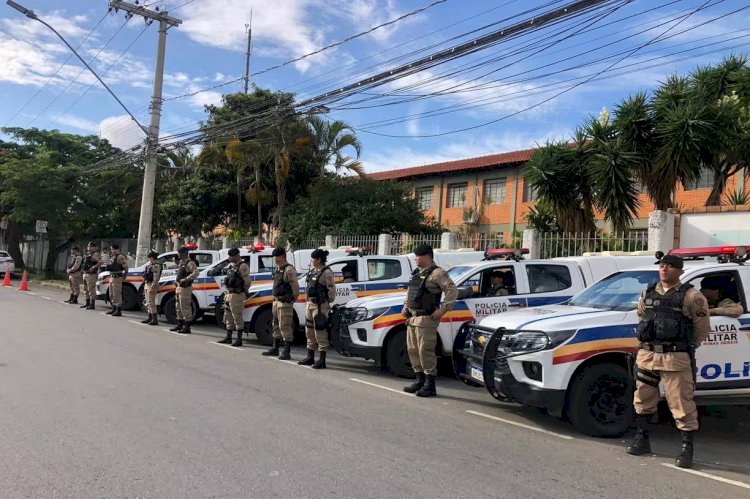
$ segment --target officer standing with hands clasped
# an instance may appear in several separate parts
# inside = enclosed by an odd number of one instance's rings
[[[71,249],[72,257],[71,265],[67,268],[67,272],[69,279],[71,294],[69,298],[65,303],[74,304],[78,304],[78,295],[79,297],[82,278],[82,271],[83,259],[80,252],[80,248],[76,246]]]
[[[695,388],[695,351],[708,336],[710,329],[709,309],[706,298],[690,284],[681,284],[680,277],[683,272],[683,259],[675,255],[664,255],[659,262],[659,283],[648,287],[641,295],[637,310],[640,321],[637,332],[640,344],[636,359],[636,388],[634,396],[634,405],[638,430],[634,440],[626,449],[628,454],[637,455],[651,453],[647,424],[656,411],[660,396],[659,383],[663,384],[666,398],[676,424],[682,435],[682,450],[675,462],[677,467],[690,468],[693,464],[693,435],[699,428],[697,409],[693,399]]]
[[[441,319],[445,313],[451,310],[458,296],[458,289],[444,270],[435,264],[432,246],[420,245],[414,251],[417,268],[412,274],[404,307],[402,312],[407,318],[407,347],[409,358],[417,378],[414,384],[404,387],[404,391],[422,397],[436,396],[437,358],[436,354],[437,336],[437,329]],[[445,301],[440,303],[442,293]]]
[[[307,342],[307,357],[297,363],[301,365],[306,365],[316,369],[326,369],[326,357],[329,344],[327,324],[327,320],[332,304],[336,298],[335,280],[332,270],[325,264],[329,252],[322,249],[317,249],[312,252],[311,256],[313,267],[307,275],[306,291],[307,299],[305,309],[305,327]],[[319,359],[316,363],[314,358],[316,349],[319,349]]]
[[[299,285],[296,271],[292,265],[288,263],[285,248],[276,247],[271,254],[275,257],[275,262],[278,267],[273,276],[273,301],[272,306],[273,328],[273,344],[269,350],[262,352],[263,356],[273,356],[278,355],[279,360],[291,360],[290,354],[293,341],[294,325],[294,313],[293,306],[299,296]],[[279,355],[279,349],[283,341],[284,351]]]
[[[232,248],[228,250],[229,263],[227,272],[224,282],[227,292],[225,295],[225,303],[229,306],[224,315],[226,334],[224,339],[216,342],[222,344],[230,344],[235,347],[242,347],[242,335],[244,331],[244,324],[243,313],[247,290],[252,284],[249,266],[241,259],[239,248]],[[237,339],[232,344],[232,332],[237,331]]]
[[[110,272],[110,284],[109,291],[112,309],[105,314],[115,317],[121,316],[122,294],[122,287],[128,271],[128,265],[126,256],[121,254],[118,245],[111,245],[110,250],[112,257],[112,262],[106,267]]]
[[[156,303],[156,298],[159,286],[159,281],[162,271],[162,265],[158,260],[158,253],[152,250],[148,255],[149,261],[144,272],[145,290],[145,295],[147,300],[148,318],[140,322],[144,324],[158,325],[158,313]]]
[[[101,257],[96,243],[92,241],[88,243],[86,250],[86,256],[84,259],[82,268],[84,273],[84,290],[86,298],[86,304],[80,307],[84,309],[95,310],[96,292],[96,284],[99,268],[101,264]]]
[[[193,260],[189,258],[189,249],[183,246],[178,249],[179,261],[176,276],[176,299],[175,304],[178,323],[176,327],[171,328],[170,331],[176,332],[182,334],[191,334],[192,306],[192,284],[194,279],[200,274],[197,265]]]

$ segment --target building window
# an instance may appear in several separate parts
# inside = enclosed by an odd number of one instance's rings
[[[418,205],[421,210],[428,210],[432,208],[433,200],[433,187],[423,188],[417,189],[416,196],[417,197]]]
[[[461,207],[465,206],[466,199],[468,187],[468,182],[453,184],[449,184],[447,190],[447,194],[446,207],[450,208],[457,207]]]
[[[483,200],[485,204],[501,204],[505,203],[506,197],[506,179],[504,178],[499,179],[485,180],[483,184],[484,193],[483,194]]]
[[[708,168],[701,168],[700,176],[696,181],[690,182],[685,186],[685,190],[712,189],[714,185],[714,173],[712,169]]]
[[[531,186],[530,181],[529,183],[525,178],[523,184],[523,188],[522,201],[525,203],[535,201],[537,198],[537,194],[536,189]]]

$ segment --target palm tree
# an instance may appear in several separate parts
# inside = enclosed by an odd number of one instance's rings
[[[316,151],[315,158],[321,170],[327,166],[332,166],[336,172],[347,170],[361,176],[364,175],[363,165],[358,159],[361,154],[362,145],[357,137],[353,128],[341,120],[329,121],[312,114],[307,120]],[[345,153],[346,149],[352,149],[356,155],[353,159]]]

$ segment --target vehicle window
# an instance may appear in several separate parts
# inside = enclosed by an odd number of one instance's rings
[[[572,279],[568,267],[561,265],[539,264],[528,264],[526,268],[529,284],[530,293],[541,293],[558,291],[570,288],[572,284]]]
[[[400,260],[384,259],[372,259],[367,262],[368,272],[368,280],[372,281],[379,280],[392,279],[401,277],[402,270]]]
[[[704,274],[688,281],[695,289],[700,290],[703,288],[702,282],[707,278],[711,278],[715,284],[718,283],[720,287],[716,296],[705,296],[710,303],[715,302],[713,306],[717,303],[725,299],[729,299],[736,303],[740,303],[747,310],[743,302],[738,283],[738,277],[735,271],[725,271],[723,272],[713,272],[709,274]]]
[[[658,270],[635,270],[615,273],[605,278],[568,300],[567,305],[621,311],[629,311],[636,308],[641,294],[647,287],[658,282]]]
[[[9,253],[8,253],[4,251],[0,251],[0,257],[8,257],[10,256]]]
[[[213,263],[213,258],[211,254],[201,253],[192,253],[191,256],[194,260],[195,259],[199,267],[207,267]]]
[[[331,265],[330,267],[334,274],[335,280],[337,283],[341,282],[346,283],[355,282],[359,282],[358,269],[358,260],[350,260],[348,261],[342,261]]]
[[[461,265],[455,266],[446,271],[448,275],[455,284],[462,281],[459,279],[474,268],[470,266]]]
[[[515,273],[513,267],[505,266],[507,267],[495,267],[481,271],[481,288],[479,291],[479,296],[484,297],[504,296],[517,294]],[[498,281],[499,286],[496,290],[492,286],[492,278],[495,273],[502,275],[502,282]]]
[[[258,272],[273,272],[275,269],[275,260],[273,256],[268,255],[266,256],[258,256]]]

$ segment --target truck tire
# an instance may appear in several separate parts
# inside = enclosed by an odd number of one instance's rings
[[[392,374],[399,377],[411,378],[415,377],[408,355],[406,340],[406,329],[400,329],[391,336],[385,345],[385,357],[386,365],[382,367]]]
[[[567,416],[574,428],[582,433],[599,437],[616,437],[626,433],[632,421],[632,401],[633,397],[632,388],[627,370],[620,365],[608,363],[594,365],[584,368],[575,376],[570,388],[571,392],[568,401]]]
[[[224,316],[224,305],[223,296],[214,304],[214,314],[217,327],[223,330],[225,329]]]
[[[122,310],[140,310],[139,297],[138,293],[135,288],[130,285],[123,285],[122,290]]]
[[[177,324],[176,307],[176,295],[173,294],[168,297],[162,302],[162,309],[166,319],[169,323],[173,324]],[[191,302],[191,307],[192,317],[191,322],[196,321],[200,316],[200,314],[195,300],[193,299]]]
[[[273,317],[271,308],[266,308],[258,313],[258,317],[254,322],[254,331],[261,345],[271,345],[273,342]]]

